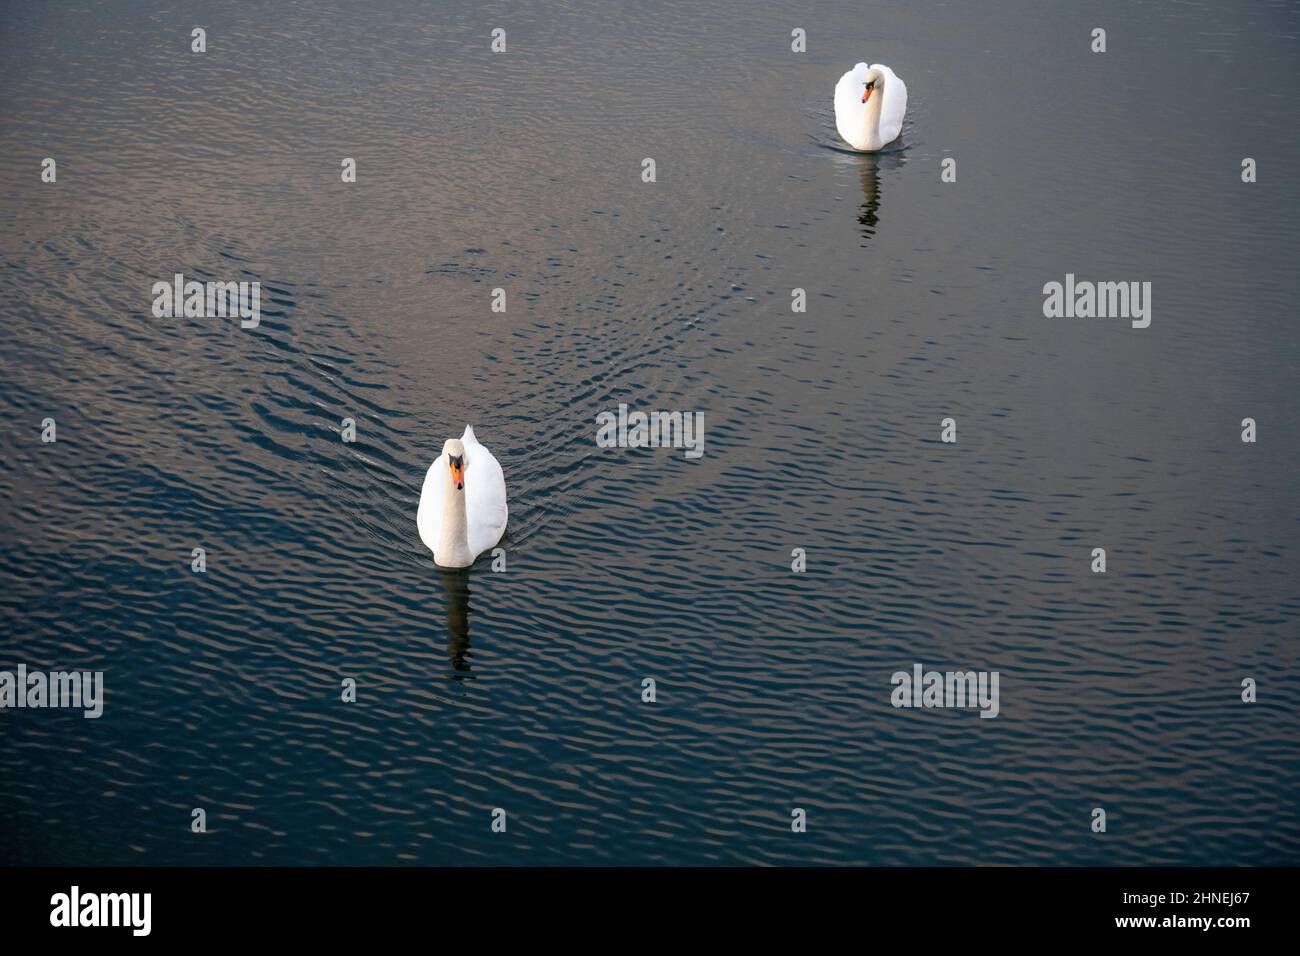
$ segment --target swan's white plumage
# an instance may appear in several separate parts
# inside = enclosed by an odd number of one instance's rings
[[[841,137],[854,148],[865,151],[877,151],[897,138],[901,134],[907,101],[906,84],[886,65],[860,63],[843,75],[836,85],[834,99],[836,126]],[[861,100],[867,76],[877,70],[882,80],[882,89],[872,95],[864,105]]]
[[[466,534],[470,561],[498,543],[505,532],[508,518],[504,473],[499,463],[487,448],[478,442],[472,427],[467,426],[461,440],[464,447],[464,490],[466,514]],[[417,526],[421,539],[434,555],[437,562],[439,535],[452,478],[445,450],[432,464],[426,474],[417,513]]]

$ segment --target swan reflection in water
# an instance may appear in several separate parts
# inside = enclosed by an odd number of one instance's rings
[[[905,164],[906,156],[900,149],[891,152],[861,153],[852,159],[858,168],[863,197],[857,217],[860,225],[860,232],[864,240],[870,240],[875,236],[880,219],[880,211],[882,203],[882,193],[881,176],[888,177]]]
[[[470,575],[468,570],[441,570],[446,610],[448,635],[447,649],[451,670],[447,676],[453,680],[474,680],[469,661],[470,653],[469,619]]]

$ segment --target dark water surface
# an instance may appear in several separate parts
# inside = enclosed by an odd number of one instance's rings
[[[1298,12],[1294,3],[802,3],[275,3],[8,3],[0,16],[0,247],[0,665],[105,670],[105,713],[0,711],[0,861],[27,863],[906,863],[1235,864],[1300,862],[1296,439]],[[415,532],[424,469],[468,421],[504,466],[511,500],[507,571],[439,572]],[[874,158],[840,152],[830,105],[835,80],[860,59],[891,64],[912,95],[902,148]],[[891,673],[913,666],[999,670],[1002,714],[891,708]],[[705,413],[705,454],[596,448],[594,416],[619,404]],[[262,324],[152,317],[150,285],[173,275],[262,282]],[[1152,325],[1042,317],[1042,285],[1065,276],[1152,282]],[[206,808],[210,833],[189,833],[192,807]],[[208,29],[208,53],[189,52],[191,27]],[[1092,27],[1107,28],[1109,53],[1089,52]],[[1091,548],[1107,548],[1108,574],[1089,572]],[[790,833],[790,808],[808,810],[808,833]],[[1095,806],[1110,814],[1105,837],[1088,829]],[[1259,182],[1239,181],[1243,156],[1258,160]],[[1258,704],[1239,701],[1242,678],[1258,680]],[[507,834],[490,832],[492,807],[509,811]],[[340,182],[341,158],[357,158],[358,182]],[[507,29],[507,54],[487,50],[495,26]],[[358,702],[339,702],[342,678],[358,680]],[[952,416],[959,442],[939,442],[939,420]],[[44,156],[58,160],[57,184],[39,181]],[[808,30],[808,53],[789,52],[795,26]],[[1260,423],[1257,445],[1239,440],[1246,416]],[[39,441],[43,418],[57,419],[57,444]],[[808,313],[790,312],[794,287],[807,289]],[[807,549],[807,573],[790,572],[793,547]],[[658,681],[658,702],[641,703],[642,678]],[[357,419],[357,443],[340,441],[342,418]],[[940,160],[952,156],[958,182],[940,183]],[[190,572],[191,548],[202,546],[209,571]],[[656,159],[657,183],[641,183],[642,158]]]

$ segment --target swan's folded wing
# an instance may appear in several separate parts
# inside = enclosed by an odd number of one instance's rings
[[[858,63],[854,69],[844,73],[836,85],[834,96],[834,106],[838,125],[839,120],[857,116],[864,111],[861,101],[864,78],[868,69],[866,63]]]
[[[886,143],[891,142],[901,134],[907,103],[907,91],[905,83],[892,70],[886,83],[885,96],[880,121],[880,130],[882,141]]]
[[[430,467],[426,474],[417,511],[417,526],[421,539],[430,551],[434,551],[438,538],[444,496],[438,479],[447,474],[448,466],[445,455],[441,455]]]
[[[499,542],[506,528],[508,513],[503,470],[493,455],[483,446],[475,442],[473,446],[466,444],[466,488],[467,534],[470,551],[476,556]]]

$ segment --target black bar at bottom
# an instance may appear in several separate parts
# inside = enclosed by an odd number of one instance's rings
[[[427,932],[433,927],[528,933],[530,927],[572,942],[596,933],[589,917],[624,920],[631,935],[654,939],[689,920],[704,920],[738,934],[784,923],[791,929],[846,930],[858,935],[954,941],[965,931],[1007,939],[1042,934],[1132,936],[1137,939],[1185,938],[1194,933],[1229,945],[1255,930],[1282,932],[1294,915],[1295,868],[1106,869],[1026,868],[789,869],[233,868],[0,868],[0,926],[7,943],[32,936],[89,942],[134,936],[143,923],[143,894],[149,894],[148,937],[169,942],[244,942],[290,936],[296,943],[327,943]],[[119,926],[53,926],[54,922],[111,921],[116,908]],[[106,901],[103,894],[142,894],[128,901],[120,895]],[[72,918],[74,885],[79,913]]]

